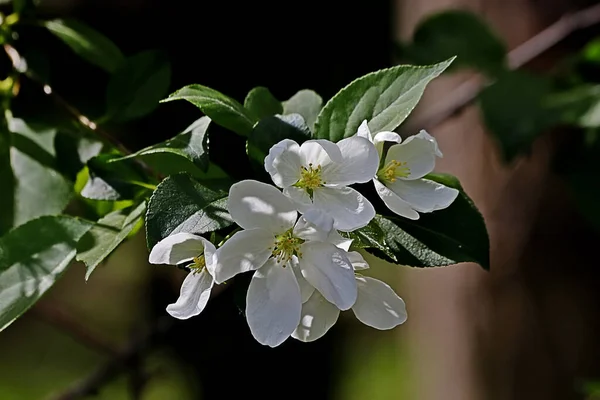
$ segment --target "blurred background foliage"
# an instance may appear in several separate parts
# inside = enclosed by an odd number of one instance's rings
[[[286,99],[302,88],[314,89],[326,99],[354,78],[399,62],[433,63],[458,54],[453,72],[473,74],[486,86],[473,100],[504,164],[515,165],[528,157],[540,136],[558,134],[561,145],[551,164],[590,227],[600,229],[598,168],[600,113],[600,43],[598,26],[584,21],[571,28],[587,28],[567,38],[562,54],[543,68],[515,71],[508,46],[486,20],[467,10],[452,9],[432,14],[419,22],[410,40],[396,41],[394,18],[398,5],[388,1],[367,2],[356,8],[340,0],[324,3],[310,0],[287,11],[265,2],[168,2],[160,0],[101,1],[41,0],[34,9],[29,0],[3,3],[4,18],[10,15],[12,7],[26,7],[14,42],[38,77],[68,102],[96,121],[134,151],[167,139],[180,132],[199,117],[196,108],[179,104],[157,104],[157,100],[174,89],[194,82],[213,87],[240,101],[253,86],[267,86],[278,99]],[[239,291],[226,287],[200,317],[175,323],[134,366],[95,394],[102,399],[164,399],[227,398],[241,387],[246,396],[266,398],[420,399],[421,386],[436,385],[435,375],[416,367],[416,358],[434,359],[444,352],[430,343],[427,337],[407,337],[402,326],[390,332],[377,332],[356,322],[350,314],[325,337],[312,345],[289,341],[276,350],[260,347],[251,337],[239,308]],[[0,399],[49,399],[85,377],[112,357],[112,353],[165,315],[164,306],[175,299],[184,271],[147,265],[147,251],[143,236],[133,226],[131,237],[84,284],[85,268],[77,263],[31,312],[0,334]],[[22,79],[11,105],[12,113],[28,124],[12,129],[44,147],[43,138],[50,134],[54,143],[52,159],[70,180],[80,182],[77,175],[87,158],[84,150],[75,162],[62,155],[73,143],[65,139],[74,128],[63,105],[50,99],[34,81]],[[409,325],[412,320],[411,307],[422,295],[444,298],[445,293],[415,293],[406,286],[402,269],[372,259],[372,273],[389,282],[408,303]],[[597,369],[586,365],[585,374],[567,372],[570,398],[598,398]],[[99,38],[108,57],[95,58],[69,40],[68,28],[93,35],[99,31],[118,46]],[[69,206],[99,218],[113,209],[100,202],[79,198]],[[5,90],[14,90],[11,62],[3,53],[2,68]],[[67,329],[73,324],[79,324],[96,339],[83,343]],[[215,154],[230,171],[243,164],[233,154]],[[45,176],[36,183],[37,195],[44,192],[44,184],[62,185]],[[61,18],[69,22],[38,25],[32,18],[48,21]],[[78,149],[92,149],[98,144],[91,138]],[[26,161],[27,140],[18,145]],[[55,126],[55,133],[33,128]],[[232,135],[215,140],[242,140]],[[27,172],[37,167],[24,162]],[[420,320],[437,316],[419,315]],[[426,332],[432,336],[446,332]]]

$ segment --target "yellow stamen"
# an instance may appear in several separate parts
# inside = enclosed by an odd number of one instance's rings
[[[200,255],[198,256],[193,258],[193,264],[192,264],[188,266],[190,269],[192,273],[200,273],[206,266],[206,262],[205,257],[204,255]]]
[[[275,236],[274,248],[272,252],[272,256],[276,258],[279,263],[284,263],[288,261],[295,255],[300,258],[302,257],[302,253],[300,251],[300,247],[304,241],[304,240],[293,236],[293,232],[291,228],[282,235]]]
[[[311,162],[308,167],[302,166],[301,169],[301,179],[293,186],[299,187],[305,189],[310,192],[316,188],[321,187],[326,182],[322,181],[321,172],[321,164],[314,168]]]
[[[407,162],[403,162],[395,160],[392,160],[386,164],[383,168],[381,168],[377,175],[379,179],[385,182],[395,182],[399,178],[407,178],[410,174],[410,169],[407,165]]]

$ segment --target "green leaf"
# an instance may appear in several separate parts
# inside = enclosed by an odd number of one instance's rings
[[[341,234],[348,238],[353,239],[351,249],[370,249],[377,254],[382,254],[383,258],[387,258],[396,261],[396,258],[394,254],[387,245],[385,238],[385,234],[378,222],[376,218],[366,226],[352,232]]]
[[[395,245],[399,249],[395,253],[399,263],[421,267],[443,266],[463,262],[475,262],[487,270],[489,269],[489,239],[484,219],[472,201],[462,188],[457,178],[451,175],[441,174],[428,174],[426,178],[459,190],[460,194],[454,202],[448,208],[430,213],[421,213],[419,220],[413,221],[398,217],[387,217],[390,223],[383,223],[382,229],[386,232],[386,241],[393,250]],[[404,236],[391,234],[392,225],[405,232]],[[418,259],[420,263],[411,263],[408,254],[404,253],[400,246],[412,256]]]
[[[266,87],[256,87],[249,92],[244,102],[244,107],[260,119],[261,119],[278,114],[283,114],[283,109],[282,104],[276,99]]]
[[[46,216],[29,222],[11,231],[0,239],[0,330],[4,329],[36,302],[54,283],[62,274],[75,256],[77,243],[84,234],[91,228],[92,224],[88,221],[66,216]]]
[[[322,139],[326,139],[336,142],[342,139],[355,135],[359,126],[364,120],[368,120],[368,126],[373,133],[384,131],[392,131],[402,123],[418,103],[428,83],[443,72],[451,63],[454,59],[450,59],[444,62],[429,66],[416,66],[402,65],[368,74],[355,80],[335,95],[324,107],[319,114],[315,126],[315,136]]]
[[[56,130],[41,126],[29,125],[22,120],[13,118],[8,125],[12,133],[11,164],[14,184],[12,194],[14,200],[12,212],[7,209],[1,209],[0,213],[7,213],[12,215],[12,226],[18,226],[26,222],[41,216],[57,214],[64,210],[72,196],[72,183],[57,171],[53,144]]]
[[[552,91],[550,82],[541,77],[532,75],[519,71],[504,73],[496,82],[483,90],[479,96],[481,110],[485,124],[500,146],[503,157],[506,161],[510,161],[520,154],[528,152],[534,140],[542,133],[557,123],[560,116],[555,109],[547,106],[547,101]]]
[[[71,180],[75,181],[79,172],[83,169],[88,161],[99,154],[105,146],[101,141],[91,138],[83,136],[75,136],[58,131],[54,139],[54,147],[56,154],[56,158],[57,168]]]
[[[233,222],[227,210],[227,199],[228,191],[210,188],[203,184],[194,180],[187,174],[179,174],[168,177],[157,187],[150,200],[146,217],[147,244],[150,249],[159,241],[168,236],[180,232],[185,232],[199,234],[210,232],[230,226]]]
[[[208,137],[207,130],[211,121],[209,117],[203,116],[192,124],[181,133],[169,140],[146,148],[128,156],[112,160],[111,162],[116,162],[133,158],[141,158],[151,166],[168,175],[182,171],[181,167],[175,170],[171,168],[175,162],[175,158],[184,160],[191,163],[206,173],[209,165],[208,152]]]
[[[123,55],[117,46],[109,39],[94,29],[79,21],[70,19],[66,20],[58,19],[47,21],[43,24],[49,31],[60,39],[76,53],[89,62],[100,67],[109,72],[114,72],[121,64],[124,60]]]
[[[383,241],[379,235],[365,235],[361,229],[354,233],[366,236],[371,236],[370,241],[360,240],[368,251],[390,262],[415,267],[434,267],[450,265],[462,262],[474,262],[489,270],[489,240],[486,227],[483,218],[456,178],[450,175],[438,174],[428,174],[426,178],[460,190],[460,194],[450,207],[430,213],[421,213],[419,220],[413,221],[393,215],[376,215],[374,222],[384,234]]]
[[[158,106],[159,102],[168,92],[171,76],[171,66],[165,54],[159,51],[144,51],[126,59],[123,63],[112,75],[107,88],[107,118],[122,122],[142,117],[150,113]]]
[[[290,139],[295,141],[300,144],[311,138],[310,131],[306,125],[301,115],[297,114],[292,114],[281,116],[272,116],[261,120],[255,127],[248,137],[247,152],[251,160],[260,172],[264,172],[264,160],[272,146],[284,139]]]
[[[471,12],[455,10],[435,14],[427,18],[418,25],[413,36],[413,41],[406,50],[411,61],[420,64],[430,64],[442,61],[457,55],[457,59],[452,67],[472,67],[478,69],[487,74],[494,76],[507,68],[507,52],[505,44],[490,28],[486,22]]]
[[[139,187],[148,187],[144,177],[135,164],[128,160],[121,162],[111,162],[121,156],[117,154],[101,154],[88,161],[87,166],[89,173],[89,178],[81,191],[81,195],[86,198],[96,200],[121,200],[134,199],[140,190]]]
[[[301,114],[310,130],[313,131],[315,122],[322,107],[323,101],[322,97],[312,90],[305,89],[298,92],[288,100],[283,102],[283,114]]]
[[[255,123],[258,122],[258,118],[251,112],[243,107],[239,102],[215,90],[198,84],[195,84],[184,87],[160,102],[167,102],[175,100],[186,100],[198,107],[201,111],[213,120],[215,123],[241,135],[246,136],[250,133]]]
[[[126,239],[142,218],[146,209],[146,204],[142,203],[135,208],[115,211],[107,215],[98,221],[83,237],[78,245],[78,253],[76,259],[85,263],[87,268],[85,278],[87,280],[96,267],[113,252],[122,241]]]
[[[13,225],[14,219],[14,202],[15,198],[14,194],[15,186],[15,179],[12,170],[10,152],[11,136],[6,126],[2,123],[0,126],[0,181],[3,187],[3,193],[0,197],[0,236],[10,229]]]

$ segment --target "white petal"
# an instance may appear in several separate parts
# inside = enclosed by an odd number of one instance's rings
[[[346,238],[341,235],[336,229],[332,230],[328,236],[327,241],[328,242],[333,244],[337,247],[346,251],[348,251],[353,241],[353,239]]]
[[[333,304],[327,301],[319,292],[315,291],[308,301],[302,305],[301,321],[296,330],[292,333],[292,337],[304,342],[311,342],[325,335],[330,328],[336,323],[340,312],[338,308]]]
[[[406,179],[418,179],[433,171],[436,157],[435,151],[436,145],[426,139],[414,136],[408,138],[405,142],[391,146],[387,154],[385,162],[386,165],[393,160],[405,163],[409,169],[409,173]]]
[[[388,188],[405,201],[411,205],[411,207],[420,212],[430,212],[446,208],[455,200],[459,193],[456,189],[448,187],[433,181],[422,179],[409,181],[398,180],[388,184]]]
[[[215,275],[215,261],[214,256],[216,252],[216,249],[214,245],[209,241],[204,239],[204,250],[205,264],[206,268],[210,274],[214,277]]]
[[[248,324],[253,335],[259,343],[273,347],[277,346],[286,340],[292,333],[300,321],[302,303],[299,287],[293,272],[289,266],[284,268],[272,259],[255,273],[248,288],[246,300],[246,315]]]
[[[360,253],[356,251],[352,251],[347,253],[348,260],[350,261],[355,271],[360,270],[368,269],[369,267],[368,263],[366,261]]]
[[[300,147],[295,141],[288,139],[284,139],[272,147],[264,161],[265,169],[270,175],[274,183],[279,187],[284,188],[292,185],[300,179],[301,175],[301,171],[302,161],[300,153]]]
[[[214,266],[214,275],[216,283],[220,284],[238,274],[249,271],[255,270],[264,265],[272,254],[272,247],[275,241],[273,234],[268,231],[261,229],[252,229],[238,232],[228,239],[223,246],[218,249],[213,258]]]
[[[399,143],[403,142],[401,136],[394,132],[387,131],[383,131],[376,134],[373,140],[373,142],[381,158],[382,156],[385,142],[390,142]]]
[[[229,193],[228,204],[228,209],[235,222],[241,227],[245,229],[262,228],[275,233],[282,233],[294,226],[297,218],[297,211],[292,201],[284,195],[274,186],[252,180],[244,180],[231,186]]]
[[[182,319],[187,319],[201,313],[209,300],[211,291],[214,281],[211,275],[205,269],[198,273],[189,273],[182,284],[179,297],[175,303],[168,305],[166,309],[169,314],[175,318]]]
[[[310,241],[326,241],[333,228],[333,218],[321,210],[315,209],[310,209],[299,219],[294,228],[294,236]]]
[[[334,228],[339,230],[348,232],[365,226],[375,217],[375,211],[370,201],[353,188],[346,187],[342,188],[318,188],[313,191],[313,202],[315,207],[324,211],[333,217],[334,221]]]
[[[309,140],[303,143],[300,148],[300,152],[302,157],[303,166],[308,167],[311,163],[315,168],[319,165],[323,167],[332,163],[342,162],[343,160],[341,152],[338,146],[334,143],[327,140],[320,139],[318,140]]]
[[[309,283],[317,289],[329,302],[334,303],[340,310],[346,310],[353,306],[356,299],[356,282],[352,266],[345,254],[346,252],[329,243],[317,242],[307,242],[301,246],[302,257],[299,261],[299,265],[303,275]]]
[[[368,126],[367,120],[363,120],[357,131],[357,136],[360,137],[364,138],[372,142],[374,141],[373,137]]]
[[[429,134],[429,133],[424,130],[422,130],[414,137],[422,138],[427,140],[433,143],[435,148],[435,152],[436,156],[441,157],[439,158],[443,157],[443,155],[439,148],[438,144],[435,138]]]
[[[287,188],[283,189],[283,194],[291,200],[294,204],[296,208],[299,212],[304,213],[313,207],[313,203],[309,195],[305,189],[300,188],[292,186]]]
[[[377,192],[379,196],[390,210],[395,213],[406,218],[410,219],[415,220],[419,219],[419,214],[412,208],[410,204],[403,200],[397,195],[389,189],[378,180],[374,179],[373,181]]]
[[[169,264],[173,265],[189,261],[203,253],[205,244],[207,240],[200,236],[188,233],[178,233],[167,237],[160,241],[153,247],[149,256],[149,262],[153,264]]]
[[[343,158],[341,162],[333,163],[323,166],[322,173],[322,177],[324,184],[342,186],[367,182],[373,178],[377,172],[379,165],[379,155],[376,148],[369,140],[358,136],[354,136],[342,140],[337,143]]]
[[[356,279],[358,286],[358,297],[356,302],[352,309],[357,319],[367,325],[377,329],[384,330],[391,329],[405,322],[407,318],[405,303],[393,290],[390,286],[383,282],[373,278],[357,275]]]
[[[298,260],[296,256],[294,256],[291,263],[293,271],[296,277],[301,293],[302,303],[304,303],[308,300],[315,290],[315,289],[302,275],[299,265]]]

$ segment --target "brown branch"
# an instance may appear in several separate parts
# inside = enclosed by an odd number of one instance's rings
[[[559,20],[508,53],[508,64],[510,69],[517,69],[530,62],[547,51],[573,33],[600,23],[600,4],[572,13],[566,14]],[[431,129],[460,113],[475,101],[482,88],[492,82],[487,82],[478,75],[469,79],[453,90],[452,95],[445,100],[435,103],[424,113],[407,122],[401,129],[405,134],[412,134],[421,129]]]
[[[126,155],[133,153],[128,149],[119,141],[106,131],[101,128],[94,122],[69,103],[64,98],[54,91],[54,89],[33,71],[29,69],[25,58],[11,45],[7,43],[3,46],[6,53],[11,60],[14,69],[23,74],[31,80],[41,86],[44,93],[49,96],[61,107],[69,114],[73,117],[82,125],[119,150]]]
[[[51,398],[53,400],[74,400],[97,394],[102,387],[118,377],[121,372],[140,362],[139,357],[150,348],[153,344],[164,336],[171,328],[173,324],[173,319],[169,317],[159,318],[156,324],[148,331],[131,339],[127,346],[114,357],[98,368],[87,377],[61,393]]]
[[[114,356],[118,353],[112,344],[99,337],[87,329],[67,313],[61,309],[45,302],[39,302],[32,310],[33,315],[53,326],[70,336],[80,343],[103,354]]]

